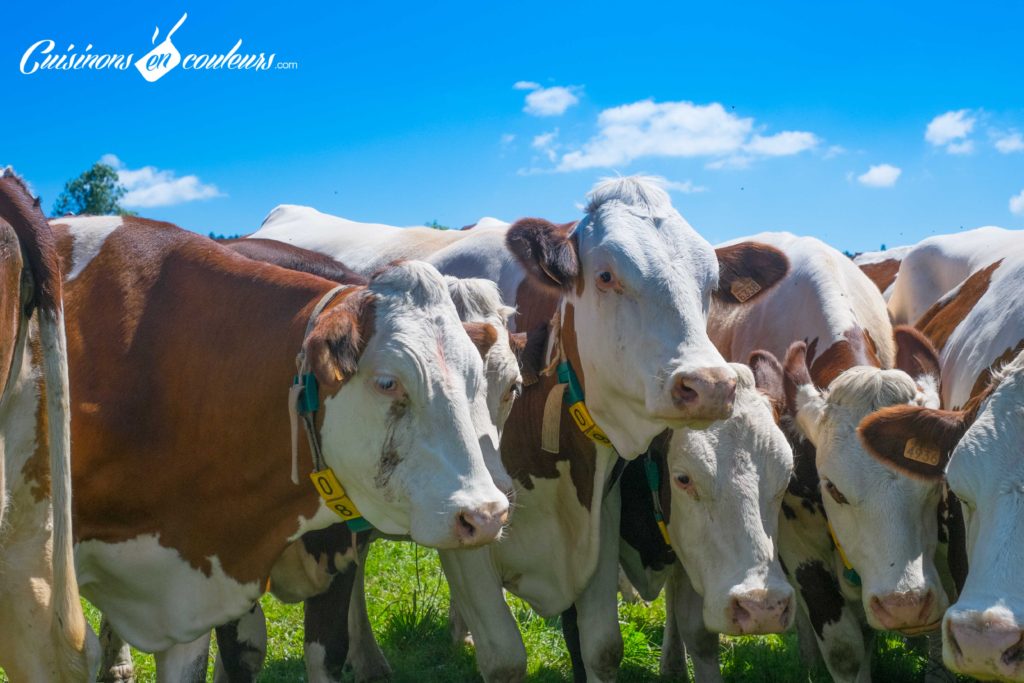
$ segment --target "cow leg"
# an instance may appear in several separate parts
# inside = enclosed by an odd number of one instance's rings
[[[703,617],[703,599],[694,589],[682,566],[677,562],[672,568],[666,584],[666,607],[667,617],[673,622],[677,632],[675,639],[683,645],[681,662],[675,664],[678,670],[676,675],[685,675],[686,669],[685,655],[689,655],[694,667],[694,678],[697,683],[716,683],[722,681],[719,658],[719,639],[718,634],[710,632],[705,628]],[[666,625],[666,641],[669,636],[669,630]]]
[[[563,635],[571,661],[574,683],[586,683],[587,677],[582,654],[578,624],[578,616],[577,607],[573,605],[562,613],[561,620]]]
[[[955,675],[945,667],[942,654],[943,645],[941,631],[936,631],[925,636],[927,652],[927,661],[925,665],[925,674],[924,679],[925,683],[954,683],[957,679]]]
[[[376,640],[368,614],[365,591],[365,561],[371,544],[367,544],[361,551],[359,564],[354,569],[350,598],[347,611],[347,619],[349,644],[347,662],[352,668],[356,681],[361,682],[390,678],[392,671],[390,665]]]
[[[253,683],[258,677],[266,658],[267,642],[266,620],[260,603],[256,601],[248,613],[238,619],[216,628],[216,637],[218,649],[215,665],[214,683]]]
[[[102,655],[99,676],[98,680],[103,683],[134,683],[134,670],[130,646],[115,633],[107,618],[104,615],[101,621],[99,637]]]
[[[818,647],[818,640],[805,609],[800,608],[796,610],[795,619],[796,630],[798,639],[798,648],[801,660],[805,667],[810,670],[825,663]]]
[[[457,646],[465,645],[470,647],[474,646],[472,635],[466,622],[458,608],[457,602],[454,598],[450,598],[449,603],[449,633],[453,644]]]
[[[483,679],[489,683],[516,683],[525,680],[527,663],[526,652],[517,624],[505,601],[500,577],[494,565],[489,548],[438,552],[448,581],[452,597],[473,636],[476,650],[476,660]]]
[[[600,525],[600,544],[595,572],[575,603],[578,615],[581,652],[588,680],[592,683],[615,680],[623,653],[623,644],[618,619],[618,585],[620,500],[619,489],[616,485],[606,496],[602,505]]]
[[[155,653],[156,675],[157,683],[205,683],[209,656],[210,632],[190,643],[179,644],[161,652]]]
[[[340,681],[346,660],[350,656],[349,619],[351,612],[350,601],[353,597],[353,586],[361,564],[352,563],[334,576],[327,591],[305,600],[305,614],[304,618],[305,638],[304,644],[307,680],[313,683],[334,683]],[[356,680],[367,680],[357,671]]]

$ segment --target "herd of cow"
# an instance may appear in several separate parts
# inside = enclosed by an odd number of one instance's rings
[[[258,600],[267,590],[286,602],[305,601],[305,654],[309,681],[335,681],[346,664],[360,681],[390,673],[367,618],[362,561],[373,538],[403,537],[437,549],[452,592],[452,638],[472,641],[484,681],[523,681],[526,651],[502,591],[514,592],[544,616],[560,615],[577,681],[614,681],[622,654],[616,595],[625,578],[648,600],[667,590],[662,673],[685,676],[688,654],[698,681],[720,680],[717,634],[765,634],[797,628],[804,655],[822,658],[835,681],[869,681],[874,630],[928,635],[948,669],[981,678],[1024,681],[1024,457],[1024,232],[987,228],[930,238],[917,245],[850,258],[814,238],[770,232],[712,247],[688,225],[654,181],[635,176],[596,185],[579,222],[483,220],[461,232],[357,223],[298,206],[278,206],[252,236],[218,242],[164,223],[121,215],[46,218],[10,168],[0,176],[0,458],[0,664],[12,681],[131,680],[129,644],[155,654],[160,681],[205,681],[211,631],[218,633],[217,681],[252,681],[266,653],[266,627]],[[105,615],[98,640],[84,619],[78,591]]]

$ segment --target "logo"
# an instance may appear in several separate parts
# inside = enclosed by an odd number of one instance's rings
[[[83,51],[76,51],[74,43],[70,43],[63,53],[56,51],[57,43],[51,39],[43,39],[35,42],[23,53],[20,63],[21,74],[30,75],[50,71],[127,71],[133,65],[147,82],[154,83],[180,66],[183,71],[214,71],[219,70],[244,71],[292,70],[298,68],[297,62],[276,60],[276,53],[241,53],[243,40],[239,38],[230,50],[220,53],[190,53],[183,55],[171,40],[189,16],[185,12],[157,45],[161,27],[156,26],[150,42],[151,49],[136,60],[133,52],[93,52],[93,43],[88,43]]]

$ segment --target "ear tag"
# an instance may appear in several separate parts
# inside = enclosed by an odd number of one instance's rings
[[[762,287],[752,278],[746,277],[736,279],[732,283],[730,289],[731,294],[741,303],[745,302],[761,291]]]
[[[314,487],[327,506],[346,521],[362,517],[344,489],[331,468],[327,468],[309,474]]]
[[[924,442],[916,438],[907,440],[904,451],[904,458],[932,466],[937,466],[941,459],[941,454],[939,450],[933,446],[925,444]]]

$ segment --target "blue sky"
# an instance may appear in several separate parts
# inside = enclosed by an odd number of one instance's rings
[[[573,219],[588,188],[603,176],[644,172],[665,177],[681,213],[712,242],[771,228],[816,235],[840,248],[862,250],[913,242],[931,234],[991,224],[1024,228],[1024,53],[1020,39],[1024,8],[1022,3],[552,3],[342,3],[14,3],[0,28],[0,162],[16,166],[50,207],[64,182],[107,154],[117,157],[139,213],[203,232],[248,233],[276,203],[303,203],[350,218],[404,225],[433,220],[459,227],[483,216]],[[298,68],[248,71],[174,69],[152,84],[130,69],[20,72],[22,56],[34,42],[50,38],[59,54],[73,42],[76,52],[146,54],[187,11],[188,18],[172,38],[181,55],[224,54],[241,38],[240,54],[271,53]]]

